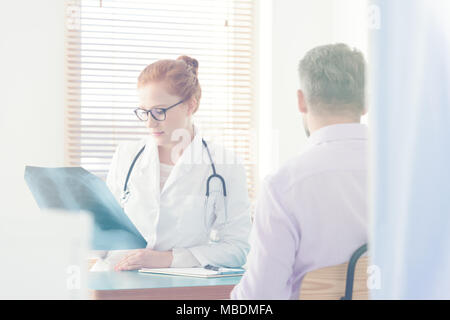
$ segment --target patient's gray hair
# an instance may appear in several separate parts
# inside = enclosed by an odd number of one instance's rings
[[[345,44],[334,44],[316,47],[309,51],[299,63],[299,71],[301,88],[304,93],[307,103],[310,107],[312,112],[321,115],[362,115],[365,103],[365,63],[363,55],[360,51],[351,48]]]

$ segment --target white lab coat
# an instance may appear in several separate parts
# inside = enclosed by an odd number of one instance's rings
[[[251,226],[250,207],[244,166],[234,154],[220,146],[207,142],[218,174],[222,175],[226,182],[227,198],[223,197],[218,179],[213,179],[210,186],[211,196],[206,206],[206,181],[213,171],[205,148],[203,147],[201,135],[195,127],[196,133],[193,140],[183,153],[173,168],[162,190],[160,190],[160,174],[158,150],[154,138],[150,136],[139,141],[120,144],[115,152],[107,179],[107,184],[119,203],[121,198],[127,173],[134,158],[145,143],[146,147],[136,163],[128,183],[130,197],[123,207],[126,213],[147,242],[147,248],[162,251],[178,248],[187,248],[199,262],[203,266],[208,264],[233,267],[242,266],[245,262],[249,249],[248,238]],[[225,206],[227,218],[225,223]]]

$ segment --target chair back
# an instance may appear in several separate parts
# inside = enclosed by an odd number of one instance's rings
[[[369,298],[369,291],[367,287],[367,279],[368,281],[367,269],[369,265],[368,260],[368,256],[360,257],[367,249],[367,244],[355,251],[349,262],[338,265],[331,266],[308,272],[303,279],[301,286],[299,299],[304,300],[368,300]]]

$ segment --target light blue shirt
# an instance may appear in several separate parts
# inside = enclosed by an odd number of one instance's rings
[[[327,126],[312,133],[305,151],[285,164],[277,173],[265,178],[256,208],[255,218],[250,238],[250,252],[248,258],[248,268],[241,281],[231,293],[231,299],[298,299],[301,282],[307,272],[324,267],[343,263],[348,261],[351,255],[358,247],[367,242],[368,216],[367,189],[368,164],[368,131],[365,125],[356,123]]]

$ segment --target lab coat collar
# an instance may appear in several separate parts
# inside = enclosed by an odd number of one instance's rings
[[[308,146],[312,146],[317,145],[323,143],[342,140],[368,140],[368,129],[366,125],[359,123],[346,123],[344,124],[337,124],[323,127],[312,133],[308,140]]]
[[[140,170],[142,171],[145,169],[153,162],[159,163],[159,157],[157,145],[154,139],[154,138],[149,135],[144,139],[145,147],[145,148],[142,155],[142,161],[140,165]]]
[[[193,165],[202,163],[203,156],[204,152],[202,142],[203,137],[198,127],[194,126],[194,138],[185,150],[177,162],[177,163],[183,164],[183,170],[189,171]]]
[[[194,124],[194,137],[191,142],[183,152],[181,156],[176,163],[171,172],[163,188],[162,193],[178,180],[190,172],[193,166],[197,165],[202,163],[203,155],[202,136],[198,128]]]

